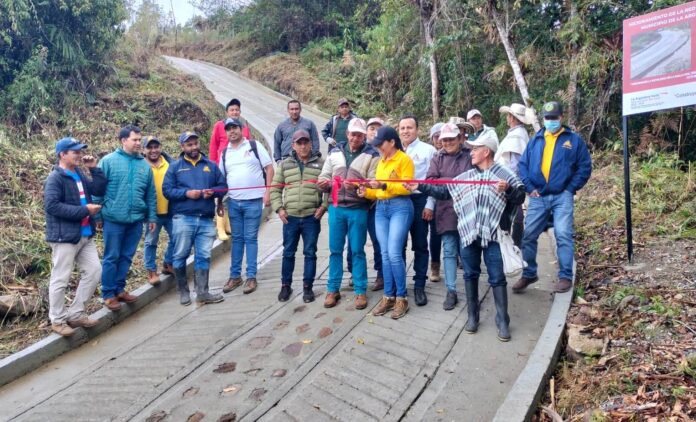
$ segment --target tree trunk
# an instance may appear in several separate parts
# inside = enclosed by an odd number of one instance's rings
[[[435,53],[434,44],[435,8],[436,10],[435,2],[438,0],[412,0],[414,4],[418,6],[422,30],[423,30],[425,45],[429,55],[429,67],[431,82],[431,91],[432,111],[433,121],[437,122],[441,116],[439,112],[440,106],[439,79],[437,69],[437,58]]]
[[[576,62],[578,54],[578,46],[576,42],[571,42],[571,62],[569,80],[567,91],[568,97],[569,97],[566,115],[567,115],[567,122],[570,127],[575,129],[577,125],[578,115],[577,84],[579,69],[579,67]],[[573,21],[577,16],[577,6],[576,1],[568,0],[570,12],[570,16],[569,21]]]
[[[502,43],[507,55],[517,84],[526,107],[532,107],[530,102],[527,84],[516,56],[514,48],[510,40],[508,28],[504,24],[500,15],[496,7],[496,0],[489,0],[486,8],[498,31]],[[536,114],[532,123],[535,131],[538,131],[541,127]]]

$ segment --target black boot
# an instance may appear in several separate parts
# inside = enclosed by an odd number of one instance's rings
[[[186,272],[186,268],[184,267],[182,268],[174,268],[174,273],[180,295],[180,304],[186,306],[191,304],[190,294],[187,279]]]
[[[452,290],[448,290],[447,293],[446,298],[443,304],[443,309],[447,311],[454,309],[457,303],[458,303],[458,299],[456,291]]]
[[[422,306],[426,305],[428,301],[427,298],[426,294],[423,288],[414,288],[414,292],[415,304],[418,306]]]
[[[309,303],[314,301],[315,300],[315,296],[314,294],[312,285],[308,285],[306,283],[303,287],[303,302],[305,303]]]
[[[496,323],[498,331],[498,339],[501,341],[506,342],[511,339],[509,328],[508,302],[507,293],[507,286],[496,286],[492,288],[496,309]]]
[[[205,269],[196,269],[194,275],[194,280],[197,294],[196,301],[202,304],[206,304],[222,302],[225,298],[220,294],[212,294],[208,292],[209,274],[209,270]]]
[[[467,301],[468,318],[465,327],[465,331],[471,334],[476,333],[478,328],[480,311],[479,304],[478,280],[473,281],[465,281],[465,289]]]

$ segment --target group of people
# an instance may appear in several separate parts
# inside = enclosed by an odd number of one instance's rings
[[[314,302],[317,250],[323,214],[329,212],[329,275],[324,307],[333,308],[341,299],[340,287],[344,277],[343,255],[346,250],[355,309],[367,308],[367,259],[364,251],[368,233],[373,245],[377,277],[370,289],[385,292],[371,314],[402,318],[408,311],[405,252],[409,234],[414,257],[414,300],[419,307],[429,302],[425,290],[430,261],[430,281],[440,281],[440,249],[447,294],[443,308],[451,311],[458,302],[456,283],[458,261],[462,265],[468,310],[467,332],[477,332],[479,317],[478,281],[482,254],[497,308],[496,321],[500,341],[510,340],[506,281],[499,242],[502,233],[511,231],[528,264],[512,291],[520,292],[537,280],[536,250],[538,237],[553,218],[560,268],[556,291],[567,291],[572,287],[573,233],[573,195],[589,180],[591,159],[582,138],[562,123],[562,107],[556,101],[543,105],[544,127],[530,141],[525,125],[531,123],[530,110],[518,104],[500,108],[510,128],[502,143],[478,110],[468,111],[466,119],[456,117],[432,127],[428,141],[419,140],[419,122],[414,115],[406,115],[392,128],[377,116],[365,121],[354,114],[347,99],[338,100],[338,110],[321,133],[330,151],[325,158],[321,155],[319,134],[314,122],[301,116],[301,104],[294,99],[287,104],[288,118],[276,127],[272,158],[262,144],[251,139],[249,127],[241,117],[241,102],[235,98],[226,105],[226,118],[216,123],[212,132],[208,157],[201,153],[199,135],[189,130],[179,136],[181,151],[177,160],[164,153],[157,136],[142,137],[140,128],[126,125],[118,134],[122,146],[99,161],[82,153],[88,146],[71,137],[56,142],[57,163],[45,183],[46,238],[52,249],[49,314],[54,332],[69,337],[77,326],[88,328],[97,324],[83,313],[101,278],[104,305],[113,312],[138,298],[126,291],[126,277],[144,229],[144,258],[150,284],[159,284],[155,253],[162,227],[169,235],[161,273],[175,275],[182,306],[192,303],[186,275],[186,261],[194,247],[194,285],[198,304],[216,303],[225,299],[222,294],[208,292],[210,255],[215,237],[232,238],[230,275],[222,290],[225,294],[243,285],[244,294],[257,289],[258,234],[263,207],[271,207],[283,224],[283,250],[279,301],[290,300],[298,241],[304,242],[303,301]],[[72,304],[66,309],[65,292],[75,260],[83,273]],[[101,265],[93,238],[98,225],[103,228],[104,254]],[[526,219],[520,205],[529,197]],[[242,280],[242,263],[246,254],[246,273]]]

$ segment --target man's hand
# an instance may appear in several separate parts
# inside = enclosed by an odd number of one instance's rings
[[[204,199],[208,199],[212,197],[214,195],[214,191],[211,189],[206,189],[202,191],[203,193],[203,197]]]
[[[195,200],[200,198],[202,193],[202,191],[200,190],[190,190],[186,191],[186,197],[190,199],[194,199]]]
[[[91,155],[86,155],[82,157],[82,161],[86,168],[93,168],[97,166],[97,161],[95,157]]]
[[[86,206],[90,215],[94,215],[98,213],[102,207],[101,205],[97,204],[87,204]]]
[[[98,231],[102,231],[103,227],[103,221],[96,221],[95,223],[95,227]]]
[[[381,187],[382,184],[376,180],[370,180],[366,183],[370,188],[375,189],[377,189]]]
[[[219,201],[217,204],[216,209],[216,215],[219,217],[224,217],[224,212],[225,212],[223,203],[221,202],[223,201]]]
[[[329,188],[331,183],[331,181],[327,179],[319,179],[316,184],[320,189],[325,190]]]
[[[288,214],[286,210],[281,208],[278,212],[278,215],[283,224],[288,224]]]
[[[418,183],[402,183],[403,187],[411,192],[418,190]]]
[[[326,210],[323,206],[321,206],[317,208],[314,214],[315,219],[320,220],[324,214]]]
[[[270,207],[271,205],[270,192],[271,191],[267,189],[264,195],[263,202],[264,200],[264,206],[266,207]]]
[[[328,137],[326,140],[330,145],[335,146],[337,145],[337,143],[335,139],[331,137]]]
[[[365,196],[366,190],[366,186],[365,184],[361,184],[360,186],[359,184],[357,191],[357,195],[362,198],[366,197]]]
[[[434,215],[433,210],[427,209],[429,208],[424,208],[422,214],[422,219],[426,221],[430,221],[433,219]]]
[[[496,185],[499,192],[501,192],[501,193],[506,191],[509,185],[506,180],[500,180]]]
[[[156,223],[151,223],[153,222],[149,223],[148,224],[148,228],[150,232],[154,232],[156,228]]]
[[[529,195],[531,197],[536,198],[540,196],[537,190],[532,191]]]

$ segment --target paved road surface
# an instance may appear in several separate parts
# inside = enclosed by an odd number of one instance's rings
[[[674,69],[677,70],[685,70],[689,69],[691,53],[688,42],[690,38],[690,33],[679,30],[672,30],[667,29],[655,31],[659,38],[655,43],[635,54],[631,55],[630,61],[631,69],[631,78],[636,79],[651,76],[656,76],[666,72],[660,72],[655,70],[662,66],[666,60],[670,59],[675,53],[680,53],[682,57],[676,57],[677,59],[686,60],[686,66],[682,69]],[[681,48],[685,46],[685,43],[687,48]]]
[[[183,421],[196,414],[204,420],[223,421],[235,414],[238,420],[299,421],[343,420],[490,420],[529,357],[546,320],[551,303],[550,288],[556,267],[546,239],[541,240],[540,281],[524,295],[510,295],[512,342],[502,344],[496,339],[493,300],[483,279],[481,285],[482,308],[480,332],[471,336],[462,331],[467,312],[463,303],[449,313],[442,310],[445,291],[443,283],[428,283],[429,306],[412,308],[402,320],[372,316],[351,306],[354,295],[347,289],[338,307],[324,310],[322,304],[328,264],[327,227],[321,233],[318,259],[317,302],[303,304],[298,281],[291,301],[278,303],[281,242],[281,223],[274,217],[261,228],[259,290],[248,296],[238,290],[226,295],[226,300],[219,305],[180,307],[176,292],[170,292],[123,323],[89,343],[0,389],[0,420],[37,421],[156,420]],[[172,60],[178,68],[197,73],[223,104],[233,95],[242,98],[244,116],[266,135],[283,116],[287,100],[216,66],[178,59]],[[220,289],[228,276],[229,256],[215,261],[211,273],[211,289]],[[377,303],[381,293],[368,292],[369,309]],[[320,124],[325,118],[304,112]],[[303,264],[299,258],[295,274],[301,274]],[[368,242],[367,255],[371,258],[372,252]],[[460,276],[459,291],[464,296]]]

